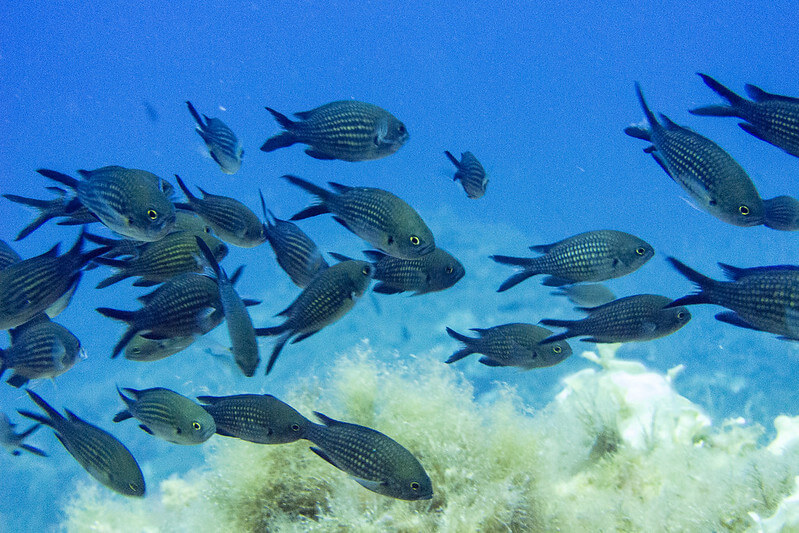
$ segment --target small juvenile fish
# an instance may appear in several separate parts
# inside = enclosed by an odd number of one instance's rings
[[[59,182],[77,191],[77,199],[103,223],[112,230],[124,236],[147,242],[160,240],[171,230],[175,222],[175,208],[165,192],[165,182],[157,176],[146,171],[115,166],[107,166],[93,171],[79,170],[83,180],[78,180],[62,173],[45,169],[36,170],[42,175]]]
[[[568,331],[545,338],[541,343],[547,343],[578,336],[588,336],[579,340],[587,342],[604,343],[639,342],[656,339],[673,333],[687,324],[691,317],[688,310],[683,306],[671,307],[672,300],[663,296],[646,294],[620,298],[601,306],[590,308],[580,308],[589,315],[581,320],[568,320],[542,319],[540,323],[549,326],[566,327]]]
[[[15,238],[15,241],[22,240],[49,220],[60,217],[79,219],[80,223],[87,223],[96,222],[98,219],[85,208],[74,201],[76,197],[68,197],[63,189],[55,187],[47,187],[51,191],[56,192],[58,196],[50,200],[44,200],[9,194],[2,195],[9,200],[37,209],[40,213],[35,219],[21,230]]]
[[[428,475],[418,459],[408,450],[386,435],[368,427],[338,421],[318,412],[313,412],[325,425],[311,424],[306,432],[306,438],[316,446],[309,448],[330,464],[352,476],[354,480],[370,491],[387,496],[404,500],[422,500],[431,499],[433,495],[432,484]]]
[[[172,443],[184,445],[201,444],[210,438],[216,431],[214,420],[208,412],[192,400],[173,391],[163,388],[155,388],[140,390],[125,388],[121,390],[117,388],[119,394],[128,408],[114,415],[113,422],[119,422],[133,417],[141,422],[140,428],[146,432]],[[125,396],[122,390],[131,395],[132,397]]]
[[[322,160],[364,161],[378,159],[393,154],[408,140],[408,133],[404,124],[386,110],[374,105],[352,100],[328,103],[309,111],[293,114],[301,120],[293,121],[269,107],[266,108],[286,131],[270,138],[262,145],[261,151],[268,152],[298,143],[309,145],[305,152],[311,157]]]
[[[280,335],[274,347],[266,368],[266,373],[269,373],[286,342],[293,337],[292,343],[296,343],[305,339],[338,320],[351,310],[357,298],[361,297],[371,282],[374,269],[369,262],[352,260],[341,262],[321,272],[303,291],[292,304],[277,315],[286,317],[285,321],[279,326],[255,329],[258,336],[269,336]]]
[[[243,152],[241,143],[233,132],[222,120],[205,115],[201,117],[190,102],[186,101],[189,110],[197,124],[196,130],[205,143],[211,156],[225,174],[235,174],[241,167]]]
[[[218,263],[212,252],[200,237],[195,237],[196,241],[206,260],[215,273],[222,310],[224,314],[235,362],[246,377],[252,377],[260,361],[259,350],[256,336],[252,321],[244,303],[234,288],[233,283]]]
[[[66,449],[87,472],[103,485],[125,496],[143,497],[145,493],[145,482],[140,468],[134,457],[125,446],[109,433],[83,420],[66,408],[66,418],[54,409],[33,391],[26,389],[27,393],[38,406],[46,412],[46,416],[23,410],[17,411],[22,415],[52,428],[56,436]]]
[[[469,151],[461,153],[461,160],[459,161],[448,151],[444,151],[445,154],[455,166],[458,169],[454,176],[453,180],[460,182],[469,199],[478,199],[484,196],[488,180],[484,168],[474,155]]]
[[[126,346],[124,355],[126,359],[135,361],[148,362],[160,360],[175,354],[185,349],[195,341],[195,336],[176,337],[159,339],[148,339],[137,333]]]
[[[706,84],[729,103],[729,105],[709,105],[688,111],[694,115],[732,117],[737,117],[745,120],[738,124],[744,131],[793,155],[799,157],[799,98],[784,96],[768,93],[755,85],[745,84],[745,91],[752,100],[745,99],[707,75],[698,73]]]
[[[279,219],[268,210],[267,222],[264,226],[265,235],[276,256],[277,262],[299,288],[305,288],[316,275],[329,266],[316,245],[297,225],[289,221]]]
[[[799,340],[799,267],[791,265],[770,266],[749,268],[737,268],[723,263],[719,263],[729,281],[717,281],[703,275],[672,257],[667,258],[675,268],[698,287],[698,292],[675,300],[670,306],[701,304],[710,304],[719,305],[730,310],[714,315],[717,320],[739,327],[777,334],[781,339]]]
[[[21,454],[21,449],[39,456],[46,457],[46,453],[40,449],[24,443],[24,440],[42,426],[38,423],[31,426],[31,427],[19,434],[15,432],[16,424],[12,423],[9,418],[5,413],[0,413],[0,445],[10,452],[12,455],[17,456]]]
[[[4,240],[0,240],[0,270],[4,269],[9,266],[15,263],[22,261],[22,259]]]
[[[595,307],[609,302],[617,298],[610,289],[601,284],[595,283],[593,284],[578,284],[562,286],[549,294],[553,295],[564,296],[572,303],[578,306],[585,307]]]
[[[71,368],[83,354],[80,341],[66,328],[50,320],[45,313],[40,313],[24,324],[10,330],[11,346],[6,349],[0,349],[0,377],[8,369],[14,370],[14,374],[6,381],[12,386],[21,387],[31,379],[52,378],[62,374]]]
[[[252,211],[239,201],[229,197],[210,194],[198,187],[204,196],[201,200],[192,194],[180,177],[176,175],[178,184],[188,199],[188,204],[177,204],[178,207],[196,212],[213,230],[219,238],[226,242],[240,247],[249,248],[262,244],[266,239],[262,222]]]
[[[128,323],[128,328],[114,348],[112,358],[116,358],[138,332],[147,332],[146,337],[154,339],[203,334],[219,323],[212,310],[221,310],[218,287],[215,281],[204,275],[193,273],[186,273],[177,275],[147,295],[138,298],[145,305],[137,311],[125,311],[103,307],[97,308],[98,312],[107,317]]]
[[[355,234],[380,250],[395,257],[410,259],[422,256],[433,251],[435,244],[433,234],[415,210],[404,201],[388,191],[376,188],[362,187],[350,187],[331,182],[332,192],[295,176],[285,175],[284,179],[318,197],[319,203],[309,207],[292,216],[290,220],[299,220],[327,213],[332,213],[336,221]]]
[[[687,128],[681,127],[662,114],[660,123],[645,102],[640,87],[636,82],[636,91],[650,127],[630,126],[624,130],[627,135],[653,143],[643,151],[650,154],[672,180],[683,188],[700,208],[724,222],[745,227],[763,224],[763,210],[762,201],[753,183],[743,168],[725,151],[715,143]]]
[[[71,249],[63,255],[58,256],[59,244],[43,254],[10,265],[0,271],[0,329],[7,329],[19,326],[54,304],[76,286],[81,276],[81,270],[89,261],[105,252],[106,248],[99,248],[85,253],[81,252],[84,238],[82,234]]]
[[[799,200],[793,197],[784,195],[763,201],[765,214],[764,225],[775,230],[786,231],[794,231],[799,230]]]
[[[126,260],[112,259],[102,257],[94,258],[96,263],[117,268],[119,271],[97,284],[98,289],[110,286],[129,277],[141,277],[132,284],[138,286],[150,286],[166,281],[179,274],[190,272],[202,272],[206,265],[201,259],[201,251],[197,244],[197,239],[201,239],[213,251],[213,255],[220,261],[228,254],[228,247],[221,241],[209,233],[205,233],[200,237],[185,231],[171,233],[158,241],[147,244],[140,248],[138,256]]]
[[[645,264],[655,254],[652,246],[639,238],[624,232],[612,230],[599,230],[581,233],[548,245],[530,246],[531,250],[544,254],[534,258],[524,258],[499,255],[492,255],[491,258],[498,263],[523,267],[522,271],[510,277],[499,287],[498,292],[502,292],[531,277],[540,274],[548,274],[543,284],[549,286],[557,286],[579,282],[597,282],[620,277],[632,273]]]
[[[430,253],[415,259],[400,259],[375,250],[368,250],[363,252],[374,266],[373,278],[379,282],[373,287],[373,292],[385,294],[393,294],[409,291],[414,291],[414,296],[444,290],[453,286],[464,276],[465,270],[461,263],[453,256],[439,247]],[[330,253],[333,257],[341,261],[350,259],[340,254]]]
[[[487,366],[515,366],[527,370],[552,366],[559,363],[571,355],[572,349],[566,341],[558,341],[544,344],[540,342],[554,333],[548,329],[530,324],[512,323],[488,328],[470,328],[479,335],[477,339],[457,333],[448,326],[446,330],[450,337],[462,342],[467,345],[444,362],[450,364],[474,353],[485,355],[478,361]]]
[[[198,399],[215,421],[217,434],[237,438],[251,442],[265,444],[280,444],[294,442],[305,437],[307,428],[314,424],[292,407],[271,395],[242,394],[222,397],[208,396],[199,396]]]

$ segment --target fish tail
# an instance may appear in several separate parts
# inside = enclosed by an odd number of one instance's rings
[[[287,330],[287,326],[284,324],[280,324],[282,325],[271,327],[259,328],[255,328],[256,336],[272,336],[279,335],[283,333]]]
[[[17,235],[14,240],[19,241],[23,239],[29,235],[34,231],[40,227],[46,222],[50,220],[56,216],[51,213],[42,213],[20,231]]]
[[[310,193],[325,201],[332,197],[333,193],[323,188],[308,181],[293,175],[287,175],[289,174],[281,176],[282,178]]]
[[[73,189],[77,189],[79,181],[77,179],[62,173],[53,170],[45,169],[37,169],[36,172],[48,178],[63,184]]]
[[[190,101],[186,101],[187,106],[191,114],[198,125],[201,129],[205,129],[206,126],[202,119]]]
[[[304,209],[292,216],[289,220],[293,221],[297,220],[301,220],[330,212],[328,208],[322,204],[314,205]]]
[[[711,77],[702,73],[697,73],[705,83],[709,87],[720,96],[729,102],[730,106],[715,105],[702,107],[688,111],[692,114],[699,115],[722,116],[736,116],[740,117],[740,107],[746,103],[746,100]]]
[[[21,415],[34,420],[48,426],[55,428],[55,424],[59,421],[65,421],[66,419],[35,392],[29,389],[25,389],[30,397],[47,415],[47,417],[29,411],[19,410],[18,411]]]
[[[460,169],[460,163],[449,151],[445,151],[444,153],[456,167],[456,168]]]
[[[124,272],[119,272],[99,282],[96,287],[98,289],[102,289],[117,283],[131,276]],[[101,259],[106,260],[103,258],[98,258],[94,260],[98,263],[97,259]],[[119,263],[124,263],[123,261],[119,261]],[[104,262],[100,264],[105,264]]]
[[[449,336],[461,342],[468,344],[475,339],[459,333],[448,327],[446,327],[446,331]]]
[[[706,290],[715,285],[716,281],[692,269],[675,258],[671,257],[666,257],[675,269],[695,284],[699,288],[699,292],[675,300],[664,307],[669,308],[685,305],[708,303],[713,303]]]
[[[32,434],[36,431],[41,428],[41,425],[37,423],[33,425],[29,428],[23,432],[18,435],[19,440],[23,440]]]
[[[267,139],[261,147],[260,150],[266,152],[270,152],[282,148],[290,146],[298,142],[298,140],[295,134],[290,131],[296,123],[284,115],[268,107],[266,109],[269,111],[280,125],[280,126],[289,131],[283,132]]]
[[[134,320],[134,311],[126,311],[103,307],[100,307],[95,309],[101,314],[109,318],[130,323]]]
[[[213,254],[207,245],[202,238],[196,236],[195,238],[198,246],[202,253],[205,259],[211,267],[219,280],[223,281],[228,278],[224,273]]]
[[[120,243],[121,240],[114,239],[93,234],[86,232],[84,234],[85,239],[93,243],[102,245],[107,246],[114,246]]]
[[[189,201],[191,202],[196,200],[196,196],[191,193],[191,192],[179,176],[175,174],[176,179],[179,186]]]
[[[32,198],[26,197],[10,194],[3,194],[2,196],[11,201],[22,204],[27,206],[34,207],[40,209],[46,209],[52,206],[53,201]]]
[[[513,275],[503,282],[497,290],[497,292],[503,292],[509,289],[527,279],[535,275],[536,273],[530,270],[524,270]]]
[[[286,116],[271,108],[267,107],[266,106],[266,110],[271,113],[277,122],[285,129],[290,129],[296,123],[290,119]]]
[[[651,129],[660,126],[655,116],[648,106],[645,100],[639,83],[637,81],[635,84],[636,93],[641,106],[644,112]]]
[[[503,264],[516,266],[520,266],[525,267],[530,266],[533,260],[532,258],[528,258],[508,256],[500,255],[491,255],[490,258],[496,262]]]
[[[290,333],[287,333],[280,338],[279,338],[275,345],[271,354],[265,370],[265,375],[269,374],[277,359],[281,351],[290,337]]]
[[[52,201],[43,200],[31,198],[10,194],[3,194],[4,197],[14,202],[38,209],[42,212],[34,220],[20,231],[14,241],[22,240],[50,219],[54,218],[61,214],[54,211]]]
[[[457,361],[462,359],[471,354],[476,353],[475,351],[467,347],[453,353],[445,362],[445,363],[449,364]]]

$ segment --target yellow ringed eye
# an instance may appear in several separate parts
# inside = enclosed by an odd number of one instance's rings
[[[300,430],[300,426],[296,423],[291,425],[291,429],[296,432]]]
[[[562,348],[561,347],[556,345],[556,346],[553,347],[553,352],[557,354],[558,354],[562,352]]]
[[[192,427],[196,430],[198,430],[202,429],[202,425],[198,422],[196,422],[196,421],[192,423]]]
[[[642,256],[646,253],[646,249],[642,247],[638,247],[635,251],[637,255]]]
[[[150,209],[147,212],[147,216],[152,220],[154,220],[158,218],[158,213],[156,210]]]
[[[741,205],[738,210],[740,214],[746,216],[750,214],[750,209],[745,205]]]
[[[412,245],[417,246],[419,245],[421,241],[420,240],[418,236],[413,235],[413,236],[410,237],[410,241]]]
[[[415,482],[411,482],[410,486],[412,490],[417,491],[420,489],[420,485],[419,483],[414,481]]]
[[[446,272],[447,274],[451,274],[453,271],[454,270],[452,266],[448,266],[447,268],[446,266]]]

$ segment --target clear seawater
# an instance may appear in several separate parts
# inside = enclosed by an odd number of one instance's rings
[[[145,169],[171,180],[174,174],[213,193],[234,196],[257,211],[259,187],[272,211],[284,219],[309,204],[310,196],[278,178],[288,172],[313,181],[384,187],[415,206],[436,235],[438,244],[462,259],[468,275],[450,291],[418,297],[367,297],[343,320],[300,344],[287,347],[270,376],[241,377],[224,354],[225,329],[220,327],[185,353],[151,364],[108,358],[124,327],[94,312],[98,305],[135,310],[138,291],[127,282],[96,291],[105,269],[87,273],[70,307],[57,320],[81,338],[89,357],[57,380],[32,386],[54,406],[68,408],[123,440],[142,463],[150,488],[170,475],[202,464],[200,449],[173,446],[142,433],[133,422],[114,424],[110,420],[121,407],[114,385],[142,388],[165,385],[187,395],[287,391],[300,376],[324,372],[326,362],[367,336],[376,349],[405,355],[435,352],[443,359],[457,346],[443,330],[578,315],[534,278],[502,295],[494,291],[512,270],[489,261],[488,254],[525,255],[528,245],[552,242],[591,229],[613,228],[639,235],[654,246],[658,254],[638,272],[607,284],[619,295],[651,292],[678,298],[694,289],[663,259],[670,254],[709,276],[720,278],[719,261],[738,266],[796,263],[798,234],[729,226],[689,206],[684,194],[642,150],[647,144],[622,134],[623,127],[643,119],[632,85],[639,81],[652,108],[718,142],[748,171],[763,197],[797,193],[798,159],[739,130],[734,120],[690,116],[689,107],[722,102],[694,73],[705,72],[739,93],[748,82],[771,92],[799,96],[794,66],[799,53],[798,16],[793,2],[520,2],[491,5],[484,2],[197,2],[3,2],[0,42],[0,192],[42,198],[49,183],[34,170],[47,167],[70,174],[111,164]],[[676,388],[718,420],[738,415],[769,430],[776,414],[799,414],[795,390],[799,347],[767,334],[741,330],[713,320],[718,308],[698,306],[689,325],[669,338],[621,347],[618,354],[662,371],[681,363],[687,365]],[[404,121],[411,135],[408,144],[387,159],[358,163],[314,160],[299,145],[267,154],[257,148],[280,129],[263,106],[290,113],[349,98],[380,104]],[[51,457],[0,455],[0,531],[40,531],[58,528],[60,506],[88,476],[45,428],[30,439]],[[267,325],[299,292],[278,268],[268,245],[253,249],[232,249],[225,266],[247,265],[238,292],[265,302],[252,312],[257,325]],[[470,359],[460,366],[484,393],[499,379],[516,385],[533,407],[545,406],[557,391],[560,378],[589,364],[576,356],[554,368],[526,373],[487,368]],[[207,155],[184,103],[190,99],[201,113],[223,119],[243,140],[246,160],[237,175],[224,175]],[[442,151],[472,151],[488,170],[490,181],[485,198],[468,200]],[[365,245],[326,216],[301,223],[322,248],[356,256]],[[56,243],[72,244],[79,230],[50,223],[13,247],[25,258],[41,253]],[[10,242],[35,213],[19,205],[0,199],[0,238]],[[32,408],[24,392],[0,384],[0,409],[26,428],[16,410]],[[574,340],[574,351],[592,347]],[[272,344],[263,340],[263,358]]]

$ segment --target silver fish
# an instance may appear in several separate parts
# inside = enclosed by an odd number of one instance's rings
[[[306,437],[307,428],[313,423],[287,404],[271,395],[242,394],[222,397],[200,396],[197,400],[206,405],[202,406],[214,417],[217,434],[263,444],[280,444],[293,442]]]
[[[217,118],[211,118],[205,115],[201,117],[190,102],[186,101],[189,110],[197,124],[196,130],[205,143],[211,156],[225,174],[234,174],[241,168],[243,153],[242,144],[230,128],[221,120]]]

